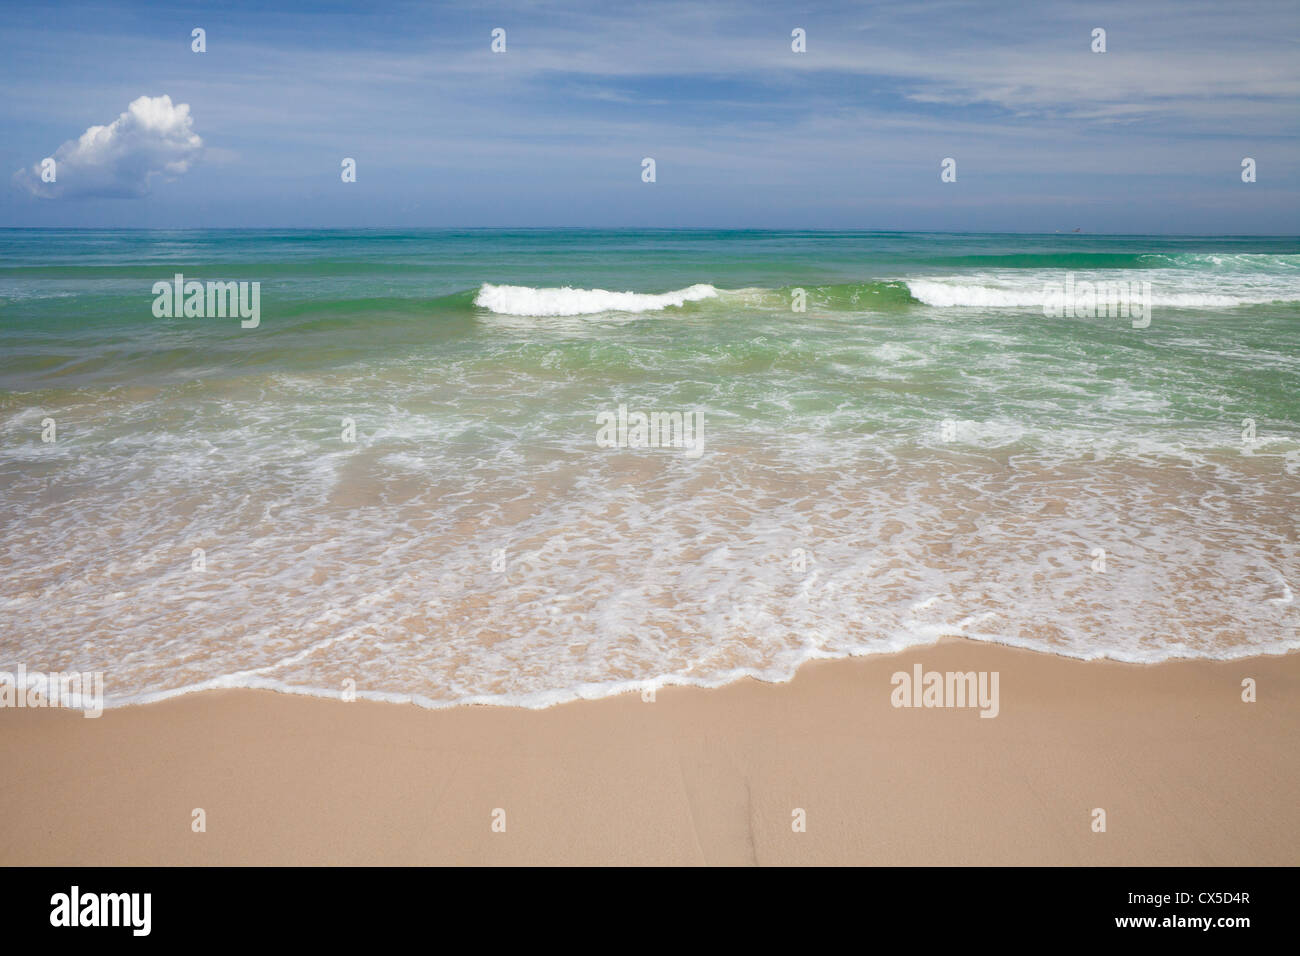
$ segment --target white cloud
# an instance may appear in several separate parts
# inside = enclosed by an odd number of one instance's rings
[[[42,198],[138,197],[149,193],[152,181],[156,176],[173,177],[186,172],[203,149],[202,139],[194,132],[188,104],[173,105],[170,96],[141,96],[130,103],[128,110],[107,126],[91,126],[78,139],[66,141],[53,153],[55,177],[53,182],[43,181],[41,163],[19,170],[13,179],[33,195]]]

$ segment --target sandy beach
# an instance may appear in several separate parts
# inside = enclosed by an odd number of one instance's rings
[[[62,710],[0,709],[0,758],[8,770],[0,787],[0,864],[808,864],[1293,865],[1300,861],[1300,753],[1293,738],[1300,723],[1300,655],[1140,665],[1078,661],[999,646],[951,640],[908,653],[809,663],[787,685],[745,681],[716,689],[675,688],[534,710],[474,706],[435,711],[405,705],[337,701],[259,691],[218,691],[110,710],[97,720]],[[892,674],[925,671],[999,673],[997,717],[982,718],[973,707],[895,707]],[[1242,702],[1243,679],[1255,679],[1258,701]],[[195,808],[204,810],[205,832],[192,829]],[[1095,832],[1096,809],[1105,810],[1105,832]]]

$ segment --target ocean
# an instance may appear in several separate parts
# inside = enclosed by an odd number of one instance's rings
[[[787,681],[805,660],[899,651],[952,635],[1084,659],[1236,658],[1299,649],[1300,239],[733,231],[156,231],[0,230],[0,669],[103,672],[109,707],[222,686],[445,705],[483,703],[537,706],[671,684],[717,686],[746,676]],[[231,311],[186,315],[166,286],[185,281],[257,283],[257,321]]]

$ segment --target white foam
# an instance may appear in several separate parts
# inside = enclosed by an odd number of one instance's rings
[[[937,307],[983,307],[987,308],[1042,307],[1045,297],[1042,286],[1009,289],[939,280],[909,280],[907,284],[911,295],[924,304]]]
[[[1219,309],[1300,300],[1300,286],[1295,280],[1272,276],[1267,282],[1252,276],[1238,276],[1230,280],[1220,274],[1189,278],[1185,272],[1174,277],[1168,270],[1109,270],[1102,273],[1075,273],[1075,283],[1151,283],[1151,305],[1179,309]],[[1044,308],[1050,283],[1061,288],[1065,273],[1060,271],[1037,271],[1008,275],[979,275],[906,279],[911,296],[926,305],[941,308]],[[1187,288],[1194,280],[1210,286],[1204,289]]]
[[[609,291],[601,289],[539,288],[484,283],[475,298],[474,304],[498,314],[522,316],[564,316],[597,314],[605,312],[621,312],[640,313],[681,306],[686,303],[716,297],[719,291],[710,284],[696,284],[686,288],[660,294]]]

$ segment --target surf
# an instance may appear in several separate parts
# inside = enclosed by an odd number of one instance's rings
[[[688,303],[718,297],[718,290],[710,284],[701,283],[677,290],[658,294],[558,287],[542,288],[484,283],[474,299],[474,305],[498,314],[520,316],[558,316],[589,315],[610,312],[642,313],[661,311],[668,308],[679,308]]]

